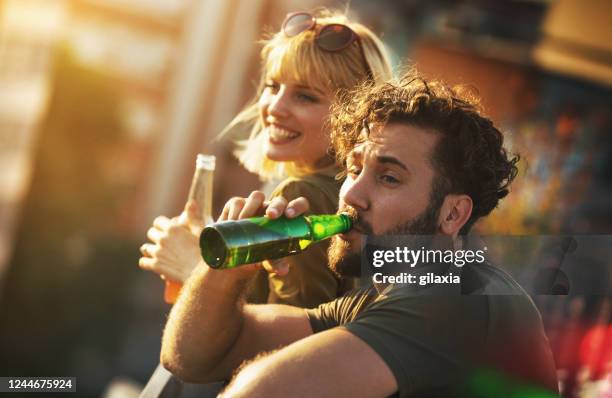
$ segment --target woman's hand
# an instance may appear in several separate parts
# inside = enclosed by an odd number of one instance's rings
[[[142,256],[139,261],[140,268],[157,273],[163,279],[184,282],[196,267],[201,260],[199,245],[199,235],[203,226],[200,220],[197,204],[191,201],[187,204],[185,211],[178,217],[170,219],[163,216],[157,217],[148,231],[146,236],[153,242],[143,244],[140,248]]]

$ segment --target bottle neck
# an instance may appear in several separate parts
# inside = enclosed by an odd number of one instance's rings
[[[352,222],[349,216],[345,214],[339,214],[335,215],[315,215],[307,216],[306,218],[310,224],[312,235],[312,241],[319,241],[340,233],[344,233],[350,230],[352,226]]]
[[[212,209],[213,187],[213,183],[214,169],[209,169],[197,168],[195,172],[190,190],[188,200],[194,200],[198,205],[200,216],[200,221],[204,224],[209,224],[212,220]]]
[[[212,207],[213,197],[213,187],[214,173],[214,169],[207,170],[203,170],[204,176],[204,190],[203,188],[204,193],[202,201],[202,220],[205,224],[209,223],[213,221]]]

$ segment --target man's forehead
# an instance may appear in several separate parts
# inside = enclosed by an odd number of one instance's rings
[[[439,135],[432,132],[416,126],[400,123],[390,123],[385,125],[369,125],[369,132],[364,128],[358,144],[354,148],[352,152],[354,157],[362,157],[364,152],[373,153],[378,157],[383,156],[393,157],[408,165],[428,160]]]
[[[361,130],[356,143],[352,151],[363,151],[364,145],[374,144],[377,142],[380,128],[373,124],[369,124],[367,128],[364,123],[364,127]]]
[[[394,137],[390,137],[391,134],[386,133],[386,125],[369,123],[367,130],[365,126],[361,131],[358,143],[353,149],[354,155],[358,156],[362,155],[364,151],[387,152],[394,150],[392,143]]]

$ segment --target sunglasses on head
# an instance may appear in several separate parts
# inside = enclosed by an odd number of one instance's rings
[[[315,39],[315,44],[321,49],[328,52],[338,52],[344,50],[355,41],[358,41],[359,48],[367,69],[368,76],[372,79],[373,75],[371,69],[367,61],[360,37],[349,27],[343,24],[334,23],[323,25],[316,34]],[[282,25],[282,30],[285,35],[290,38],[298,35],[303,32],[315,29],[317,25],[317,20],[315,16],[306,12],[295,12],[287,15]]]

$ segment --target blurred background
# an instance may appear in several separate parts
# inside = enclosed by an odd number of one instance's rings
[[[259,75],[259,44],[263,30],[277,31],[286,13],[321,6],[344,9],[347,1],[273,0],[0,0],[0,376],[77,376],[78,396],[134,396],[143,387],[158,362],[161,331],[169,308],[162,300],[163,285],[157,276],[138,270],[139,249],[148,226],[156,215],[177,215],[184,205],[198,152],[216,154],[215,215],[229,197],[247,193],[261,184],[256,177],[243,170],[232,157],[232,140],[212,140],[254,94]],[[537,234],[612,234],[612,2],[605,0],[426,1],[352,0],[348,14],[379,33],[390,48],[396,65],[415,65],[425,75],[476,87],[486,111],[507,134],[508,147],[521,154],[520,174],[509,197],[478,229],[482,233]],[[607,295],[579,296],[535,296],[551,340],[565,397],[612,396],[612,300]],[[610,258],[605,258],[600,278],[610,285]]]

